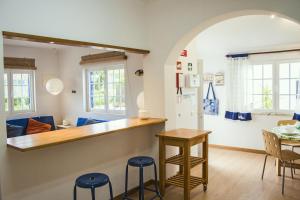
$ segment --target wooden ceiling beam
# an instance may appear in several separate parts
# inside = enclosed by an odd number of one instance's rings
[[[90,42],[79,41],[66,39],[57,38],[42,36],[26,34],[13,32],[3,31],[2,33],[4,38],[6,39],[10,39],[27,41],[45,43],[63,45],[81,47],[88,47],[93,48],[97,47],[105,49],[113,50],[118,51],[123,51],[140,54],[149,54],[150,52],[149,50],[139,49],[127,47],[113,45],[96,43]]]
[[[119,61],[128,59],[124,52],[110,51],[112,52],[108,52],[96,54],[92,54],[84,56],[81,57],[80,65],[81,63],[81,65],[93,63],[106,62]]]

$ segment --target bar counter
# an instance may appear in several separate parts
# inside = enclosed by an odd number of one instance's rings
[[[36,149],[44,148],[50,146],[61,144],[78,140],[80,140],[92,137],[101,136],[119,131],[150,125],[162,123],[166,121],[166,119],[158,118],[150,118],[146,120],[142,120],[137,118],[130,118],[126,119],[123,119],[107,122],[78,127],[70,128],[66,129],[40,133],[38,134],[28,135],[19,137],[9,138],[7,140],[7,146],[23,152]]]
[[[125,171],[128,159],[135,156],[149,156],[154,158],[158,162],[158,138],[154,136],[165,130],[165,123],[166,119],[161,118],[151,118],[147,120],[142,120],[135,118],[129,118],[97,124],[42,133],[7,139],[7,147],[4,153],[3,172],[2,178],[4,183],[2,192],[6,200],[61,200],[72,199],[73,189],[76,178],[85,173],[104,173],[109,176],[113,187],[114,197],[121,195],[124,191]],[[129,169],[130,178],[128,189],[132,189],[138,186],[138,170],[134,168]],[[105,189],[96,191],[98,196],[102,199],[109,199],[109,191]],[[91,199],[90,191],[78,191],[78,199]],[[146,170],[144,176],[145,183],[153,178],[152,170]]]

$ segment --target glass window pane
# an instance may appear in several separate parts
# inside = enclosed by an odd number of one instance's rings
[[[280,89],[279,90],[280,94],[289,94],[289,80],[287,79],[283,79],[279,81],[279,85]]]
[[[253,65],[253,79],[261,79],[262,77],[262,65]]]
[[[283,63],[285,64],[280,64],[279,67],[279,78],[289,78],[289,64],[287,63]]]
[[[263,88],[263,93],[264,95],[268,95],[272,94],[272,86],[273,88],[272,80],[264,80],[263,83],[264,87]]]
[[[268,79],[268,78],[272,78],[272,67],[274,67],[270,64],[266,65],[264,65],[263,68],[264,72],[263,70],[263,78]]]
[[[22,85],[22,75],[20,74],[14,73],[13,76],[13,85]]]
[[[114,71],[114,82],[119,82],[120,80],[120,76],[119,69],[115,70]]]
[[[299,62],[297,63],[291,63],[291,78],[300,78],[300,63]]]
[[[263,109],[268,109],[269,110],[273,108],[273,106],[272,95],[263,95]]]
[[[296,103],[296,95],[290,95],[290,109],[293,110],[295,109]]]
[[[262,80],[253,80],[253,93],[256,94],[262,94]]]
[[[108,83],[110,83],[114,82],[114,71],[112,70],[108,70]]]
[[[253,109],[262,109],[262,95],[253,95]]]
[[[290,94],[296,94],[296,87],[297,79],[290,79]]]
[[[279,100],[279,109],[282,110],[289,110],[289,95],[280,95]]]

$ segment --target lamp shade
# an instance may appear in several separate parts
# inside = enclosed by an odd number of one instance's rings
[[[46,89],[49,93],[53,95],[57,95],[62,92],[62,91],[64,88],[63,82],[60,79],[56,78],[52,78],[54,79],[49,79],[46,83]]]

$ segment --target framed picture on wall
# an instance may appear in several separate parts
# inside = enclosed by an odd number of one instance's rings
[[[203,81],[207,83],[209,82],[213,82],[214,80],[214,74],[210,73],[206,73],[204,74],[203,75]]]
[[[224,73],[222,72],[218,72],[220,73],[216,73],[215,76],[215,85],[218,86],[223,86],[224,84]]]
[[[181,61],[177,61],[176,64],[176,68],[177,70],[181,70],[182,68],[182,62]]]

